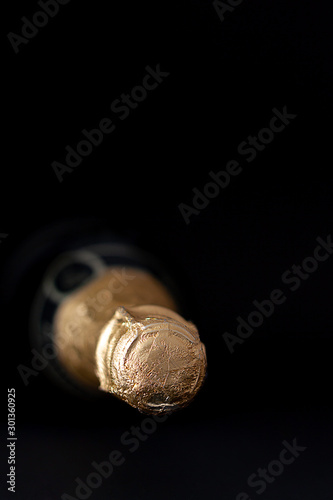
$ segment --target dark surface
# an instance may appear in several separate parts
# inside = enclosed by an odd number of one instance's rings
[[[75,497],[75,477],[86,478],[93,470],[91,463],[105,460],[113,449],[121,450],[126,461],[88,497],[98,499],[204,498],[235,500],[241,492],[271,500],[327,500],[332,498],[332,290],[333,256],[325,262],[294,293],[281,279],[284,272],[313,254],[317,236],[326,239],[332,232],[332,167],[331,124],[332,120],[331,7],[326,1],[245,1],[221,21],[211,2],[195,1],[169,5],[141,3],[70,2],[16,54],[5,36],[11,31],[20,34],[23,15],[30,19],[39,8],[37,2],[13,2],[7,12],[3,37],[5,47],[3,96],[5,136],[1,184],[1,233],[9,235],[0,241],[0,265],[12,274],[13,293],[2,279],[2,327],[4,375],[2,379],[2,453],[6,457],[6,387],[15,387],[17,396],[16,497],[4,488],[0,498],[59,500],[64,492]],[[132,453],[120,437],[146,418],[117,400],[90,402],[74,398],[52,384],[43,371],[25,386],[16,369],[19,364],[29,365],[32,356],[28,341],[28,319],[32,299],[50,255],[61,243],[52,233],[55,222],[94,216],[106,228],[155,255],[179,276],[180,285],[192,299],[189,318],[197,324],[208,355],[208,377],[200,394],[190,406],[157,426],[157,430]],[[64,162],[66,145],[74,146],[83,138],[81,130],[95,128],[102,118],[113,116],[116,129],[60,183],[51,167],[52,161]],[[245,318],[254,310],[253,301],[267,299],[275,288],[283,289],[287,300],[231,354],[222,336],[226,331],[235,334],[238,316]],[[244,170],[187,225],[178,208],[179,203],[192,204],[194,186],[203,191],[211,171],[218,172],[236,158]],[[157,67],[170,74],[123,122],[110,111],[111,102],[143,81],[146,66]],[[275,109],[285,108],[297,117],[250,163],[236,151],[240,143],[269,124]],[[279,457],[284,441],[294,441],[307,448],[260,496],[246,484],[249,476]],[[47,225],[51,231],[42,248],[28,246],[34,233]]]

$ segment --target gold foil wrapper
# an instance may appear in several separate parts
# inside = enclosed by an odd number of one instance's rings
[[[200,341],[196,327],[182,318],[177,312],[177,305],[167,288],[146,271],[130,267],[122,268],[115,266],[71,295],[59,306],[54,323],[54,338],[58,358],[68,373],[81,385],[103,390],[111,393],[144,412],[149,413],[158,413],[170,411],[185,406],[195,395],[202,384],[206,369],[206,358],[204,345]]]
[[[110,321],[104,328],[96,350],[97,373],[103,390],[110,392],[145,413],[154,413],[169,412],[187,405],[196,394],[202,384],[206,369],[206,360],[205,349],[193,324],[184,321],[179,315],[164,308],[148,305],[130,309],[118,308]]]

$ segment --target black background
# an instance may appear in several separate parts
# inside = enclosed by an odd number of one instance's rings
[[[293,293],[281,282],[281,274],[313,254],[318,236],[326,239],[332,230],[332,167],[331,124],[332,120],[331,5],[322,1],[281,1],[245,0],[221,21],[211,1],[197,0],[178,2],[174,5],[155,3],[85,2],[71,1],[16,54],[7,38],[7,32],[21,33],[22,15],[30,19],[39,8],[36,1],[13,1],[7,8],[4,31],[3,88],[4,141],[1,174],[1,232],[9,235],[0,243],[0,261],[4,271],[18,251],[42,227],[52,227],[56,221],[86,216],[100,218],[107,227],[156,256],[177,274],[192,303],[189,319],[196,323],[207,349],[208,375],[201,393],[189,407],[167,419],[133,454],[119,442],[122,434],[145,418],[119,401],[89,402],[65,394],[41,373],[25,387],[17,371],[17,364],[29,364],[28,317],[32,297],[41,275],[29,267],[29,251],[16,264],[29,270],[2,312],[3,368],[2,386],[3,416],[2,450],[6,458],[6,387],[17,388],[17,499],[55,500],[65,492],[75,496],[75,477],[85,479],[92,470],[91,462],[105,460],[112,449],[122,450],[126,460],[90,497],[97,499],[207,498],[233,500],[244,490],[252,500],[259,496],[247,484],[247,477],[279,457],[283,440],[296,441],[307,449],[260,497],[271,500],[327,500],[332,497],[332,259],[320,264],[318,270]],[[156,67],[171,74],[123,121],[115,116],[116,130],[60,183],[50,164],[64,161],[66,145],[75,146],[82,138],[81,129],[94,129],[103,117],[112,117],[110,103],[142,82],[147,66]],[[238,315],[246,318],[254,308],[252,301],[267,299],[274,288],[283,288],[288,299],[231,355],[223,339],[223,332],[235,333]],[[238,159],[244,170],[187,225],[177,207],[181,203],[192,204],[194,186],[203,191],[211,171],[218,172],[232,159]],[[238,144],[268,125],[275,109],[284,109],[297,116],[251,164],[237,153]],[[15,497],[3,487],[2,498]],[[2,297],[9,296],[3,280]]]

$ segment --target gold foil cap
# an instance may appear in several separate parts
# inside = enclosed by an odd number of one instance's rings
[[[130,308],[118,307],[112,318],[103,329],[96,350],[96,374],[100,381],[100,388],[115,395],[143,412],[155,414],[172,411],[185,406],[191,401],[202,385],[206,370],[206,359],[205,346],[201,343],[196,327],[191,323],[186,321],[175,312],[163,307],[151,305]]]

